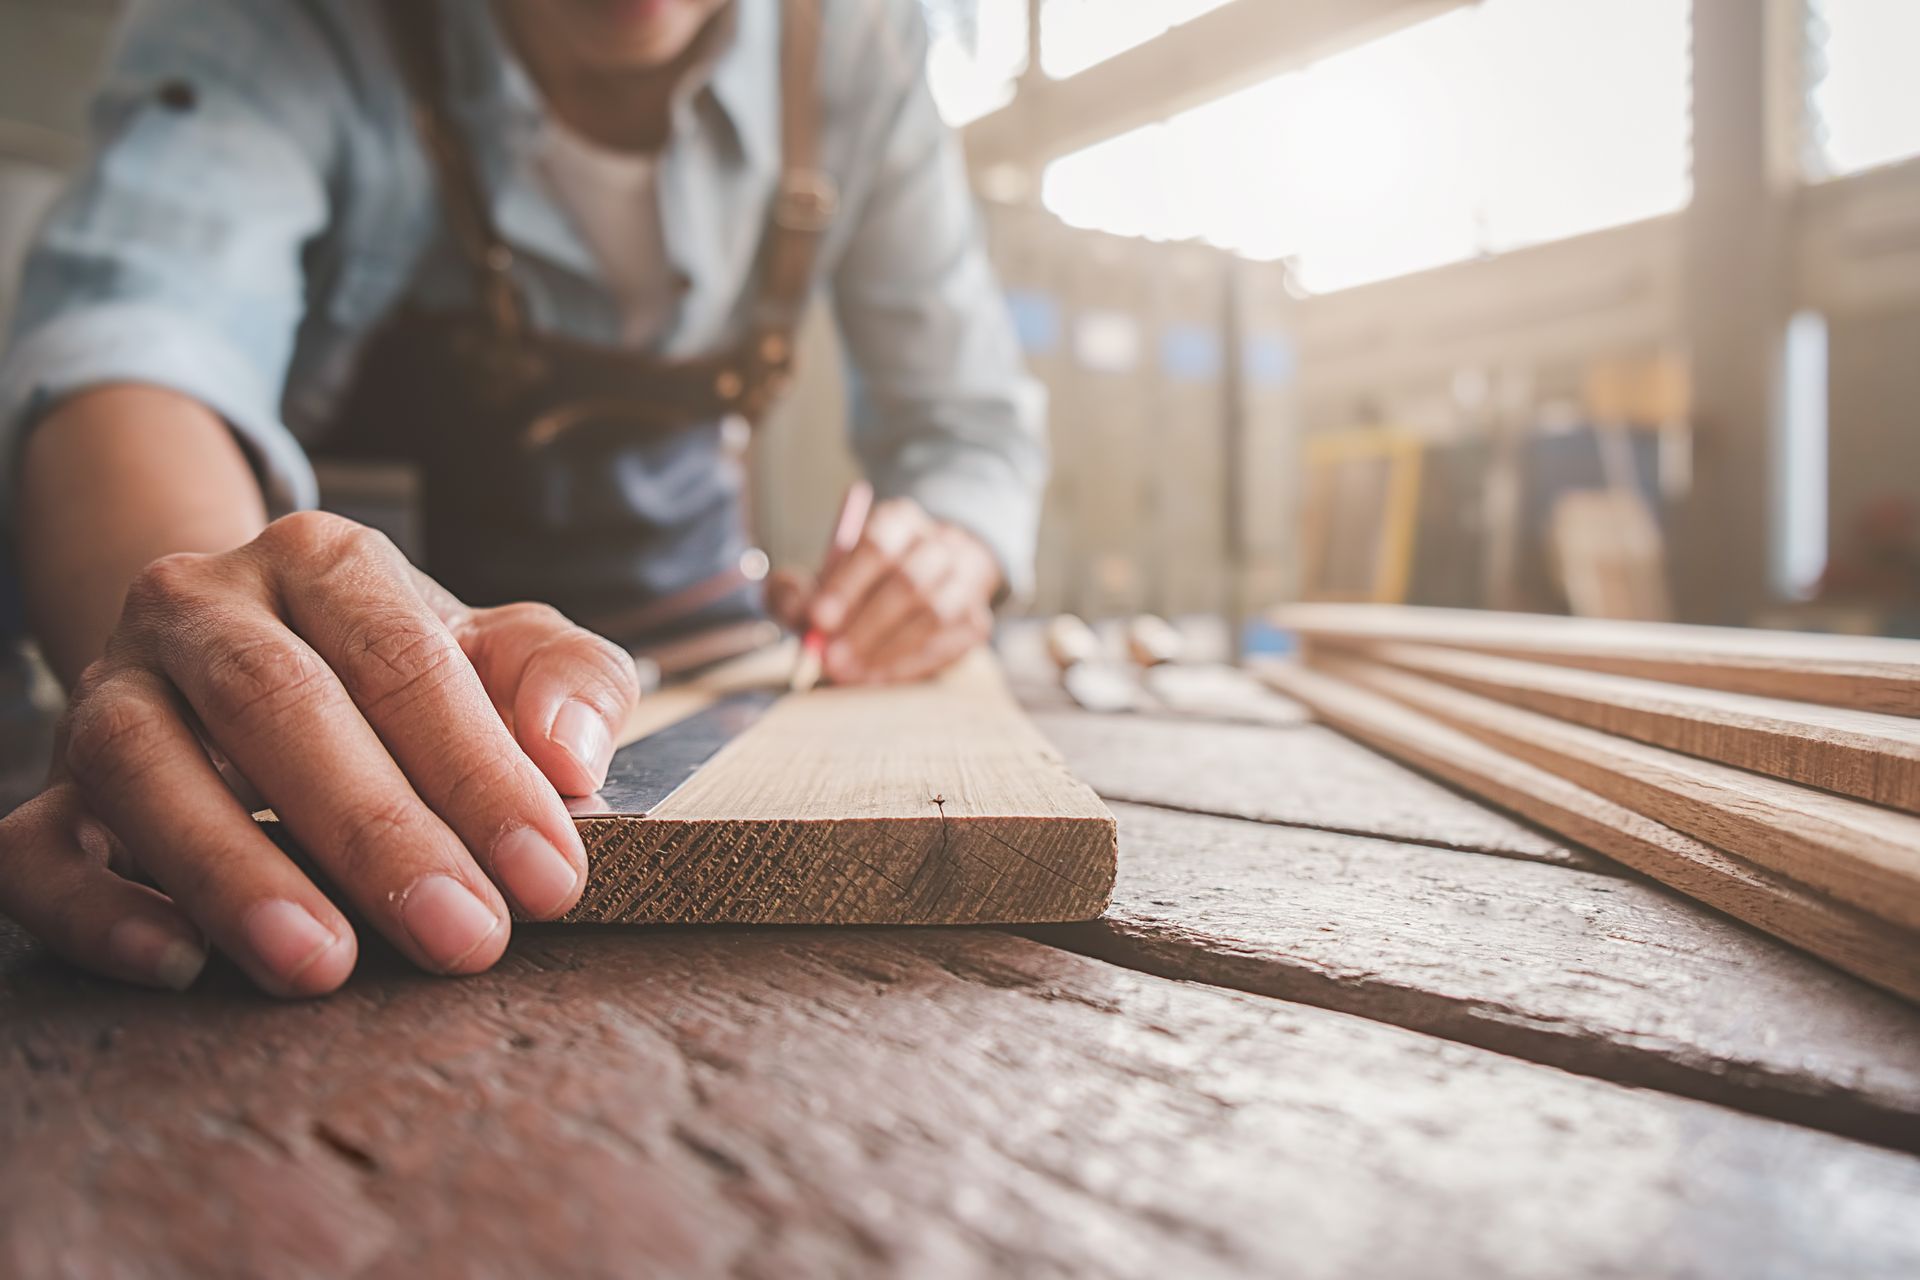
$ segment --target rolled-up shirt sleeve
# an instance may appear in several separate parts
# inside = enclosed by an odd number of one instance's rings
[[[337,73],[292,4],[161,0],[140,6],[126,28],[94,110],[92,150],[38,235],[25,263],[8,353],[0,366],[0,513],[10,519],[22,440],[53,404],[88,387],[131,382],[165,387],[201,401],[226,420],[247,448],[273,510],[312,505],[316,485],[304,452],[280,419],[282,387],[305,310],[303,255],[329,222],[327,176],[334,139],[327,104],[338,100]]]
[[[913,498],[936,517],[972,531],[993,551],[1015,598],[1029,594],[1047,457],[1044,389],[1025,370],[1005,298],[992,271],[957,140],[940,118],[922,74],[925,32],[915,12],[898,23],[890,58],[899,86],[873,142],[879,158],[871,181],[843,216],[854,218],[847,249],[832,278],[836,315],[855,370],[852,446],[879,493]]]

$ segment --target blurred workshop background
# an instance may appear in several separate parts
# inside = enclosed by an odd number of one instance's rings
[[[993,253],[1034,373],[1048,388],[1056,462],[1034,609],[1103,618],[1150,612],[1243,620],[1284,599],[1364,600],[1920,634],[1920,2],[1890,0],[924,0],[935,39],[927,73],[943,112],[963,133]],[[122,6],[115,0],[0,0],[0,311],[30,229],[79,155],[87,90]],[[849,389],[824,321],[810,326],[802,384],[754,450],[757,533],[776,564],[814,559],[850,466],[839,438]],[[406,477],[330,471],[328,493],[343,508],[405,526]]]

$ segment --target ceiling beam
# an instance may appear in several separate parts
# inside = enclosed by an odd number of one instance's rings
[[[1069,78],[1053,81],[1035,68],[1024,78],[1012,103],[968,126],[963,134],[970,163],[978,171],[1006,164],[1033,169],[1057,157],[1199,105],[1293,68],[1466,4],[1469,0],[1237,0]]]

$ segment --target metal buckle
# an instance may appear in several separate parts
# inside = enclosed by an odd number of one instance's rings
[[[837,211],[839,196],[837,184],[831,176],[819,170],[795,170],[783,174],[776,198],[773,217],[776,224],[790,231],[818,234],[827,229]]]

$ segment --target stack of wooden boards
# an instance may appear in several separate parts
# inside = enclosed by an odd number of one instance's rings
[[[1302,605],[1281,610],[1276,619],[1302,637],[1305,663],[1267,663],[1267,680],[1354,738],[1576,841],[1897,994],[1920,1002],[1920,709],[1920,642],[1383,606]]]

